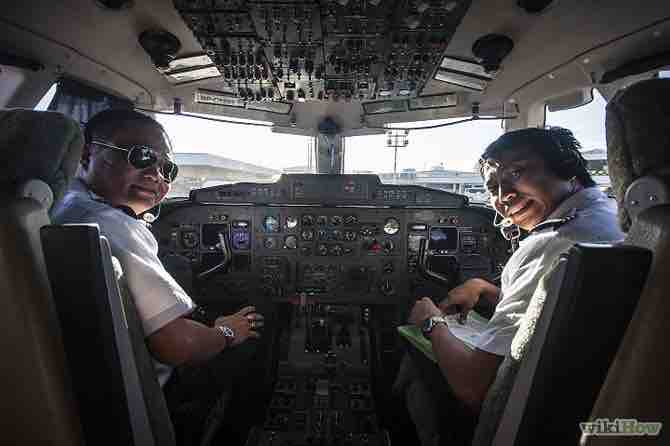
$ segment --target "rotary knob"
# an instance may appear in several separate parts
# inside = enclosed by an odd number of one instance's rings
[[[286,249],[290,249],[292,250],[297,248],[297,237],[294,235],[287,235],[284,241],[284,246]]]
[[[354,225],[358,223],[358,218],[354,215],[347,215],[346,217],[345,215],[344,221],[345,225]]]
[[[357,236],[357,234],[353,231],[345,231],[344,236],[345,241],[352,241],[356,240]]]
[[[361,236],[366,237],[370,237],[374,235],[374,231],[371,228],[367,227],[363,227],[360,232]]]
[[[390,280],[386,280],[380,285],[380,290],[383,295],[388,296],[395,294],[395,289],[391,281]]]

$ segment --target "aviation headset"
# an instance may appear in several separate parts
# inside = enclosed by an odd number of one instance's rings
[[[480,172],[484,177],[484,169],[488,159],[494,159],[501,153],[505,151],[523,147],[530,147],[545,161],[547,168],[560,178],[573,181],[578,179],[582,185],[586,187],[595,186],[594,182],[587,170],[587,163],[580,151],[581,145],[574,136],[571,131],[560,127],[551,127],[546,129],[534,128],[522,129],[506,133],[499,138],[486,148],[479,161]],[[512,242],[513,250],[517,247],[521,232],[518,227],[505,219],[499,220],[497,212],[494,220],[494,226],[499,227],[504,238]]]
[[[568,180],[574,178],[578,179],[585,187],[596,185],[587,170],[587,163],[580,151],[581,145],[574,136],[571,131],[560,127],[550,127],[545,129],[535,128],[530,128],[512,131],[503,135],[487,147],[479,160],[480,172],[483,176],[483,169],[486,161],[491,158],[495,158],[502,152],[521,147],[530,147],[545,161],[547,168],[561,178]]]

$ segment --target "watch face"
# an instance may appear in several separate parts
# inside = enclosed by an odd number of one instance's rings
[[[234,338],[235,335],[232,329],[226,326],[222,326],[222,331],[223,335],[227,338]]]
[[[422,330],[424,334],[428,334],[431,332],[434,325],[432,318],[427,318],[427,319],[423,321],[422,328]]]

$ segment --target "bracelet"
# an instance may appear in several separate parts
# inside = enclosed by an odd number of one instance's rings
[[[229,346],[229,345],[233,340],[235,336],[233,330],[226,326],[222,325],[215,326],[215,327],[223,336],[225,341],[225,345],[224,348]]]

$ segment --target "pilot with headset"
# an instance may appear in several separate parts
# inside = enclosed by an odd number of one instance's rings
[[[186,424],[194,430],[189,435],[180,430],[176,421],[177,434],[189,437],[180,439],[184,445],[197,440],[209,409],[238,373],[244,373],[244,362],[252,349],[229,349],[261,335],[257,330],[263,326],[263,316],[251,305],[232,315],[219,317],[211,327],[187,318],[194,308],[194,302],[166,270],[157,256],[158,246],[145,221],[137,217],[162,202],[177,174],[177,167],[173,160],[168,136],[162,126],[150,117],[133,110],[104,110],[88,121],[85,131],[85,144],[77,177],[53,212],[55,223],[98,223],[102,235],[108,238],[114,255],[120,261],[127,286],[138,310],[150,352],[155,359],[158,378],[165,393],[170,411],[187,402],[194,407]],[[181,366],[178,374],[172,373],[175,366]]]
[[[506,238],[518,246],[503,270],[500,287],[482,279],[471,279],[450,291],[447,298],[436,306],[429,297],[422,298],[414,305],[409,319],[430,339],[439,368],[431,367],[412,348],[403,361],[395,388],[406,395],[409,410],[423,444],[469,443],[481,406],[503,360],[508,353],[523,316],[542,276],[553,267],[559,256],[577,242],[612,242],[624,238],[617,223],[616,205],[598,189],[586,168],[586,162],[578,150],[582,147],[569,130],[554,127],[546,129],[531,128],[508,132],[487,147],[480,160],[480,171],[490,195],[491,203],[497,212],[495,224],[501,228]],[[495,306],[493,315],[482,331],[476,334],[476,342],[469,346],[451,332],[445,314],[456,313],[467,314],[482,299]],[[520,242],[521,229],[526,235]]]

